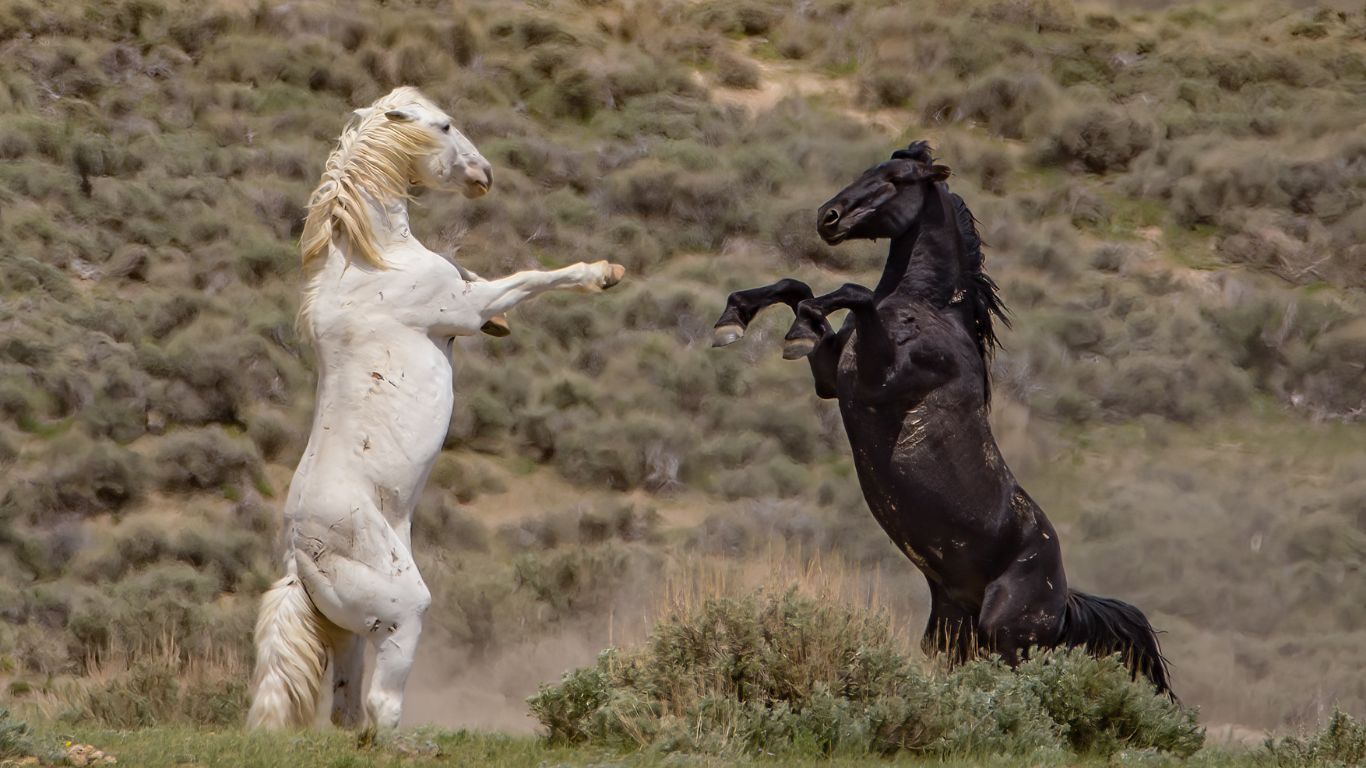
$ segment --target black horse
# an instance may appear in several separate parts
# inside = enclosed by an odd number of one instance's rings
[[[983,649],[996,652],[1013,667],[1031,647],[1084,646],[1095,655],[1123,654],[1134,674],[1145,674],[1160,692],[1170,693],[1167,668],[1154,631],[1143,613],[1128,603],[1069,590],[1056,531],[1004,463],[989,426],[989,360],[997,343],[993,321],[1008,323],[994,283],[985,273],[976,222],[961,198],[947,189],[948,168],[934,163],[927,143],[921,140],[871,168],[818,210],[818,234],[831,245],[850,239],[890,238],[891,246],[882,277],[874,290],[851,283],[818,298],[805,283],[791,279],[731,294],[715,329],[715,346],[736,342],[759,311],[778,302],[791,306],[797,317],[785,340],[784,358],[808,357],[818,396],[838,399],[865,499],[878,522],[929,581],[932,608],[922,646],[927,653],[946,651],[956,663]],[[835,333],[825,316],[841,308],[850,311],[841,329]]]

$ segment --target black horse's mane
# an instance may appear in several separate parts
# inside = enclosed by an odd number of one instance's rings
[[[993,354],[1001,345],[995,330],[995,321],[1000,320],[1006,327],[1010,327],[1008,311],[1000,297],[998,286],[985,271],[982,239],[977,228],[977,220],[962,198],[955,193],[948,192],[964,251],[963,256],[962,284],[956,288],[962,292],[961,300],[965,305],[978,351],[984,362],[984,389],[988,405],[990,401],[989,363]],[[927,141],[921,140],[894,152],[891,158],[911,160],[929,165],[934,163],[931,147]]]
[[[977,228],[977,220],[962,198],[951,191],[949,195],[953,204],[957,227],[964,247],[965,273],[964,300],[970,311],[977,348],[985,361],[1001,346],[993,322],[998,319],[1007,327],[1011,327],[1007,309],[999,295],[999,287],[984,269],[983,243]]]

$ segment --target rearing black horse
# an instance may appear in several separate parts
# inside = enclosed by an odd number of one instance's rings
[[[922,644],[927,654],[946,650],[957,663],[981,648],[999,653],[1013,667],[1030,647],[1084,646],[1096,656],[1122,653],[1135,674],[1144,673],[1160,692],[1170,693],[1168,672],[1154,631],[1143,613],[1128,603],[1069,590],[1056,531],[1004,463],[989,426],[989,359],[997,343],[993,321],[1006,321],[994,282],[984,273],[981,243],[971,211],[945,185],[950,169],[934,163],[927,142],[919,141],[872,168],[819,209],[817,230],[832,245],[849,239],[890,238],[891,245],[884,272],[875,289],[849,284],[818,298],[805,283],[791,279],[731,294],[715,329],[716,347],[738,341],[757,312],[778,302],[790,306],[797,316],[783,346],[786,359],[808,358],[819,397],[838,399],[865,499],[878,522],[929,581],[932,610]],[[825,316],[838,309],[850,310],[843,327],[835,333]]]

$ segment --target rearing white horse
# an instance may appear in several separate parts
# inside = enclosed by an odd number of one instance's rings
[[[317,401],[310,438],[290,486],[284,517],[285,575],[265,593],[257,623],[255,689],[247,724],[253,728],[307,727],[315,721],[327,669],[332,669],[332,721],[341,726],[395,727],[400,719],[403,693],[430,598],[410,550],[411,515],[446,435],[453,404],[451,355],[454,337],[474,334],[518,303],[551,289],[602,290],[619,282],[625,269],[604,261],[483,281],[422,246],[410,231],[407,204],[411,185],[462,191],[469,199],[484,195],[493,181],[490,165],[441,110],[413,88],[399,88],[357,113],[359,119],[343,133],[311,198],[301,244],[306,283],[300,325],[313,339],[318,359]],[[362,711],[360,691],[366,641],[376,648],[376,665]]]

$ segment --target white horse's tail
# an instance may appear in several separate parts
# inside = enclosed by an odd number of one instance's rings
[[[290,557],[286,575],[271,586],[264,595],[255,630],[256,662],[253,700],[246,720],[249,729],[303,728],[313,725],[327,663],[326,620],[314,605],[297,574],[294,559]]]

